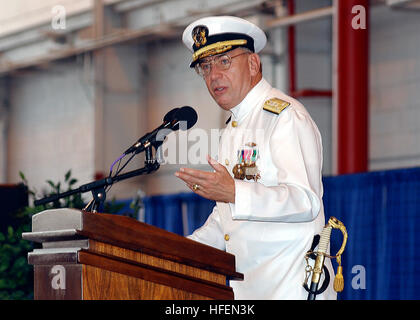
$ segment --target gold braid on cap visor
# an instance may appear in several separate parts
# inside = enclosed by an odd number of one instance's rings
[[[196,51],[193,55],[193,62],[194,62],[198,59],[200,59],[213,55],[219,54],[231,49],[233,47],[231,46],[243,45],[247,43],[247,40],[241,39],[239,40],[231,40],[223,41],[211,44]]]

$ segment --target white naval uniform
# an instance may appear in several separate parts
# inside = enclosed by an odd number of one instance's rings
[[[218,202],[204,225],[193,233],[189,238],[215,247],[235,255],[237,271],[244,274],[244,281],[230,281],[236,299],[306,299],[308,294],[302,286],[305,269],[305,254],[310,248],[314,235],[320,233],[325,224],[322,200],[323,190],[321,178],[322,158],[322,146],[321,137],[317,127],[302,104],[271,86],[266,80],[262,79],[248,94],[239,105],[231,109],[232,117],[222,134],[219,147],[218,160],[233,175],[232,170],[237,162],[237,153],[246,143],[255,142],[260,154],[256,163],[262,177],[257,181],[235,179],[235,204]],[[279,115],[262,109],[264,102],[272,98],[277,98],[291,103]],[[337,299],[332,287],[334,275],[330,259],[325,259],[331,278],[329,288],[322,294],[318,295],[315,299]]]

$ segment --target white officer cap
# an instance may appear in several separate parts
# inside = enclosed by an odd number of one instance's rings
[[[199,60],[206,57],[226,52],[234,49],[238,47],[245,47],[256,53],[260,52],[265,46],[267,39],[265,33],[256,25],[242,18],[231,16],[213,16],[199,19],[187,26],[183,33],[182,39],[187,48],[193,53],[192,61],[189,67],[194,67]]]

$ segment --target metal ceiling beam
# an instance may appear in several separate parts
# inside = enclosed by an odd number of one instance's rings
[[[237,0],[219,7],[215,7],[200,11],[194,12],[193,16],[190,11],[186,12],[184,17],[161,23],[157,25],[141,28],[140,30],[118,29],[106,34],[101,37],[83,41],[79,46],[69,47],[46,53],[40,56],[16,62],[4,61],[0,62],[0,76],[9,73],[22,69],[44,65],[52,61],[68,58],[76,55],[101,49],[105,47],[129,41],[140,39],[147,41],[154,38],[163,36],[168,37],[175,36],[179,36],[185,26],[192,21],[200,17],[215,13],[222,14],[235,14],[238,10],[253,9],[257,9],[265,0]],[[157,1],[148,1],[148,4],[152,4],[163,3],[168,1],[155,0]]]
[[[266,24],[267,28],[285,27],[288,26],[303,22],[317,19],[332,16],[333,12],[333,6],[328,6],[330,7],[321,8],[308,11],[301,13],[294,14],[290,16],[286,16],[272,19],[267,21]]]

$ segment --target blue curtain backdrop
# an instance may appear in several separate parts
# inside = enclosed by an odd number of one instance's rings
[[[420,168],[394,170],[324,178],[324,201],[326,216],[335,216],[345,224],[349,235],[347,247],[342,259],[346,284],[344,292],[340,294],[340,298],[345,299],[420,299],[420,281],[418,277],[420,270],[420,250],[417,244],[420,240]],[[341,243],[341,236],[333,234],[332,239],[332,253],[335,254]],[[365,284],[363,278],[365,272]]]
[[[148,197],[144,198],[145,213],[144,222],[181,235],[189,235],[197,228],[201,226],[206,220],[208,216],[211,212],[215,202],[203,198],[193,193],[179,193],[181,194],[164,195]],[[185,220],[183,217],[183,213],[186,218]]]
[[[420,280],[416,277],[420,275],[420,250],[416,244],[420,239],[420,168],[385,171],[329,177],[324,177],[324,201],[326,220],[333,215],[345,224],[348,232],[348,242],[342,260],[345,288],[343,292],[338,295],[339,299],[420,299]],[[204,223],[215,203],[191,193],[172,194],[144,198],[145,212],[144,222],[148,223],[181,235],[189,234]],[[342,236],[340,231],[333,230],[331,238],[331,254],[335,254],[341,246]]]

